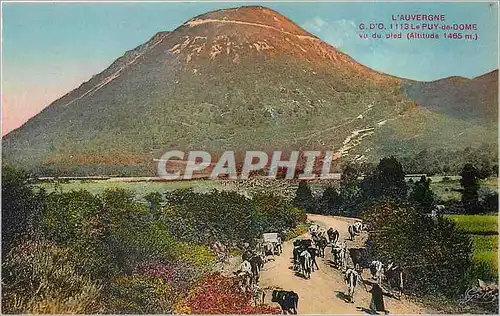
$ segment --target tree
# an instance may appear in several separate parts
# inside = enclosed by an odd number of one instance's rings
[[[361,188],[366,199],[378,199],[382,197],[388,197],[398,199],[406,199],[407,195],[407,186],[405,180],[405,174],[401,164],[392,156],[389,158],[383,158],[373,172],[361,182]]]
[[[300,181],[298,187],[296,191],[296,195],[293,202],[294,206],[307,212],[311,212],[314,213],[316,212],[315,207],[315,205],[311,190],[307,182],[303,181]]]
[[[412,190],[410,194],[410,201],[417,203],[417,208],[426,213],[432,210],[435,204],[435,196],[430,187],[431,179],[424,176],[422,176],[419,181],[415,182],[413,186]]]
[[[33,223],[38,222],[37,217],[40,213],[41,205],[40,201],[45,192],[41,190],[40,194],[35,194],[30,185],[29,177],[24,171],[7,166],[2,167],[2,255],[7,254],[14,244],[19,242],[29,234],[33,232],[34,228]]]
[[[483,198],[482,205],[482,209],[486,212],[498,212],[499,207],[498,198],[498,193],[496,192],[488,192]]]
[[[340,208],[342,204],[342,199],[340,195],[336,189],[332,187],[327,187],[323,192],[322,196],[320,200],[320,207],[322,215],[340,215]]]
[[[478,189],[479,191],[478,176],[478,170],[471,164],[466,164],[463,168],[460,174],[461,178],[460,182],[463,188],[462,192],[462,196],[461,200],[463,205],[466,212],[471,214],[480,212]]]

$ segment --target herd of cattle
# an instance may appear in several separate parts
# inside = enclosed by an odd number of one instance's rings
[[[401,267],[393,263],[385,264],[378,260],[371,260],[367,250],[363,248],[348,248],[345,241],[341,241],[339,231],[331,227],[327,230],[314,223],[309,228],[309,238],[296,239],[293,243],[293,270],[299,275],[306,279],[310,279],[313,271],[320,269],[316,260],[318,257],[325,258],[326,248],[331,247],[331,265],[344,273],[344,280],[347,286],[347,294],[350,302],[354,302],[354,292],[358,283],[363,283],[362,273],[364,268],[368,268],[372,277],[377,283],[386,282],[390,289],[397,289],[402,295],[404,274]],[[283,241],[277,233],[264,234],[264,238],[251,251],[248,246],[242,255],[242,261],[239,270],[234,273],[242,290],[251,290],[255,303],[263,304],[265,296],[265,290],[258,285],[260,272],[267,261],[273,259],[267,256],[281,255],[283,251]],[[283,313],[288,312],[296,315],[299,297],[294,291],[274,290],[272,294],[272,301],[279,304]],[[358,221],[349,225],[348,230],[349,238],[352,242],[355,237],[368,228],[362,222]]]

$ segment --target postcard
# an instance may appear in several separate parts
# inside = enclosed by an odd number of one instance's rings
[[[498,314],[498,131],[499,1],[442,2],[370,1],[262,1],[258,2],[90,1],[2,1],[2,292],[2,314]]]

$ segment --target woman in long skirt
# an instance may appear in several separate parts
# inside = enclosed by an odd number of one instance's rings
[[[372,293],[372,296],[369,308],[370,308],[370,311],[374,314],[378,314],[378,312],[384,312],[386,315],[390,312],[385,309],[384,296],[385,295],[393,297],[394,296],[390,293],[386,291],[377,283],[372,283],[372,287],[370,291],[367,291]]]

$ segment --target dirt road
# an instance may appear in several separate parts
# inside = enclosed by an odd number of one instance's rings
[[[299,296],[298,313],[303,314],[365,314],[362,308],[368,309],[371,296],[360,283],[357,287],[354,296],[355,303],[347,303],[344,299],[347,290],[343,278],[342,272],[329,266],[328,261],[330,257],[330,248],[326,249],[325,258],[317,258],[319,270],[312,273],[311,279],[307,280],[295,275],[292,266],[292,259],[293,241],[289,241],[284,244],[283,255],[275,257],[275,261],[268,262],[261,273],[260,280],[262,287],[277,287],[287,290],[294,290]],[[354,219],[316,215],[309,214],[308,219],[326,227],[333,227],[340,231],[341,240],[347,239],[347,229],[349,224]],[[400,301],[386,297],[385,304],[391,314],[415,314],[424,313],[424,309],[417,305],[404,299]],[[360,235],[355,242],[346,241],[350,247],[360,243]],[[273,305],[276,303],[271,303],[271,293],[267,294],[266,303]],[[364,274],[365,280],[369,274]]]

